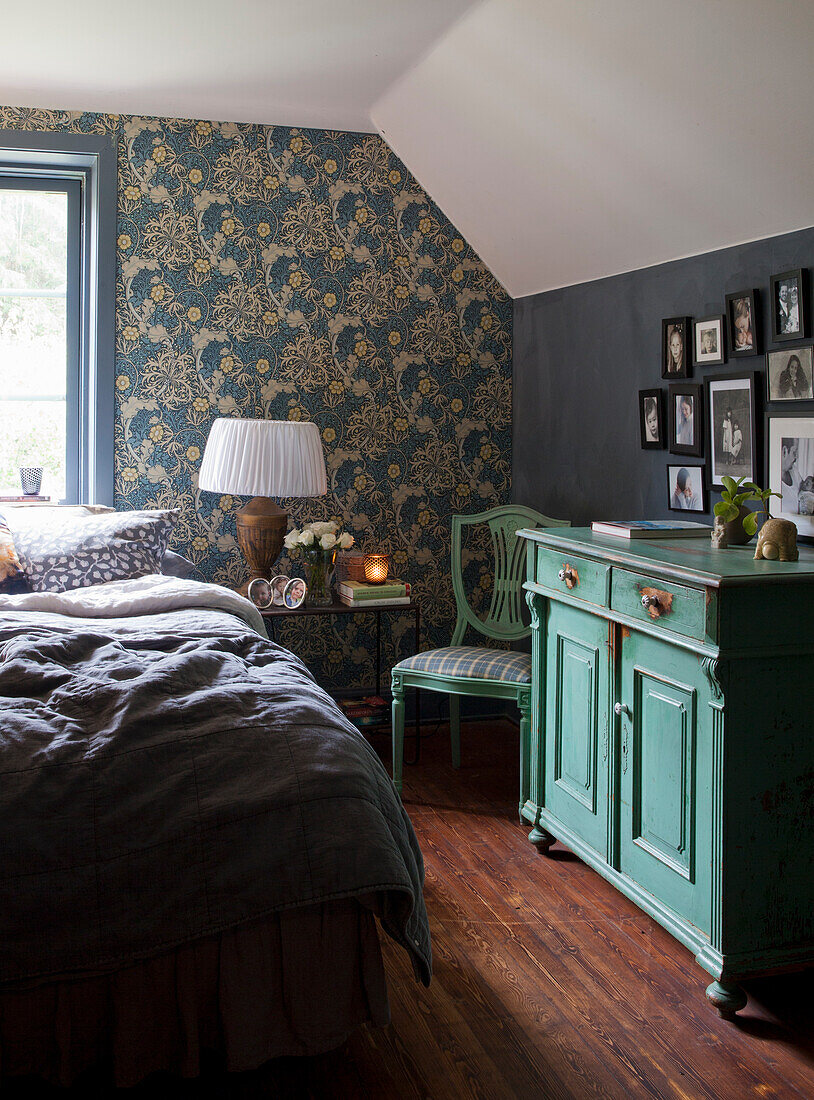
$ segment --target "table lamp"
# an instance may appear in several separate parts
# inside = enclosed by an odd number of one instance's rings
[[[306,422],[217,418],[211,427],[200,470],[198,485],[201,490],[254,498],[236,512],[237,541],[248,563],[250,573],[249,582],[258,576],[270,580],[274,564],[281,551],[288,524],[288,513],[278,506],[270,497],[308,497],[325,495],[327,491],[325,462],[319,431],[314,423]]]

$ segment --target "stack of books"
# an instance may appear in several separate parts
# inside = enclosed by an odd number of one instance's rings
[[[395,579],[379,584],[372,584],[361,581],[345,580],[338,583],[337,588],[339,599],[348,606],[355,607],[370,607],[408,605],[411,601],[411,587],[409,583]]]
[[[360,729],[367,727],[379,725],[389,721],[389,707],[387,701],[379,696],[371,696],[359,699],[340,699],[339,704],[344,714]]]

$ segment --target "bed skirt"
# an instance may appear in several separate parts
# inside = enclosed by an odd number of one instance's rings
[[[199,1072],[203,1052],[218,1052],[229,1072],[250,1070],[279,1055],[315,1055],[337,1047],[363,1022],[385,1025],[390,1019],[387,990],[375,919],[371,910],[353,898],[284,912],[133,964],[117,971],[0,992],[0,1078],[34,1074],[54,1084],[70,1085],[81,1073],[101,1063],[111,1066],[115,1085],[127,1088],[157,1070],[194,1078]]]

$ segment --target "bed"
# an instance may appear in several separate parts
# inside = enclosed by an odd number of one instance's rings
[[[376,921],[410,954],[417,981],[430,982],[431,947],[422,893],[423,861],[411,824],[378,757],[294,655],[267,640],[261,617],[249,602],[222,587],[163,575],[147,575],[68,590],[0,596],[0,1076],[34,1073],[63,1085],[100,1060],[111,1062],[116,1084],[126,1087],[156,1069],[195,1076],[203,1050],[217,1050],[230,1070],[249,1070],[278,1055],[316,1054],[337,1046],[361,1023],[387,1023],[388,1005]]]

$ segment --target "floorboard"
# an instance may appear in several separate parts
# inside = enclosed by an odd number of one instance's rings
[[[416,984],[406,955],[383,936],[383,950],[391,988],[392,1023],[384,1029],[363,1029],[339,1050],[313,1060],[284,1059],[245,1075],[213,1073],[193,1083],[154,1078],[133,1091],[134,1096],[180,1100],[265,1100],[275,1097],[321,1100],[522,1100],[743,1100],[747,1098],[814,1099],[814,1021],[812,971],[746,983],[750,1003],[734,1024],[723,1021],[708,1007],[703,991],[708,980],[685,949],[571,853],[556,845],[548,857],[537,854],[517,820],[517,731],[510,722],[474,722],[463,728],[463,768],[452,770],[444,728],[426,739],[420,765],[406,768],[404,802],[414,822],[426,862],[426,897],[433,939],[435,974],[429,990]],[[15,1084],[7,1100],[112,1095],[90,1081],[66,1093]],[[387,739],[373,736],[373,743],[387,760]]]

